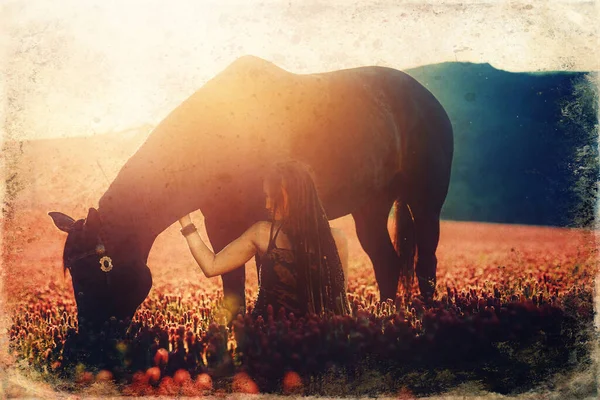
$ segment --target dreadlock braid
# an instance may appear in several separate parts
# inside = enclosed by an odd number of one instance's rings
[[[322,314],[330,312],[341,315],[350,313],[344,286],[344,277],[341,262],[326,214],[317,193],[314,183],[307,166],[296,161],[277,164],[268,178],[273,186],[284,188],[288,195],[287,208],[284,212],[282,227],[290,240],[295,255],[298,272],[298,300],[307,305],[310,313]],[[274,208],[284,208],[282,196],[275,196]]]

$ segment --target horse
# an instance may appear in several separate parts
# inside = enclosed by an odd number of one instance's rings
[[[369,66],[312,74],[294,74],[258,57],[245,56],[236,60],[206,83],[162,120],[124,165],[95,208],[89,208],[87,218],[76,220],[60,212],[49,212],[56,227],[67,233],[63,256],[64,268],[70,271],[78,313],[79,329],[99,330],[109,318],[130,319],[151,290],[152,276],[147,264],[148,255],[156,237],[181,217],[196,210],[201,210],[210,241],[216,253],[257,221],[265,218],[262,179],[273,164],[293,159],[301,161],[312,168],[317,189],[328,218],[334,219],[350,214],[354,217],[358,240],[372,262],[381,300],[396,299],[400,283],[412,282],[416,274],[421,294],[428,299],[434,296],[441,210],[448,191],[453,155],[453,130],[445,109],[427,89],[406,73],[388,67]],[[240,268],[222,276],[224,297],[229,311],[245,310],[245,268]],[[393,206],[395,213],[395,227],[391,237],[386,224]]]

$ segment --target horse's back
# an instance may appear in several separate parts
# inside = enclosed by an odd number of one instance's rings
[[[447,148],[447,115],[432,94],[407,74],[386,67],[363,67],[323,73],[301,75],[288,72],[260,58],[248,56],[237,60],[208,82],[164,119],[119,174],[117,181],[127,182],[130,191],[141,185],[139,176],[142,172],[148,178],[144,194],[153,198],[151,207],[159,209],[161,201],[176,201],[176,197],[189,196],[219,198],[254,195],[262,196],[257,182],[272,163],[289,159],[298,159],[310,165],[315,172],[316,183],[325,205],[331,215],[340,216],[349,213],[372,192],[384,189],[398,172],[424,167],[419,158],[430,159],[438,155],[441,141]]]
[[[311,127],[294,138],[292,147],[296,152],[294,156],[307,161],[316,170],[325,204],[336,204],[329,207],[334,216],[345,215],[372,194],[386,190],[400,175],[416,177],[411,184],[428,179],[440,182],[438,186],[447,185],[453,148],[452,129],[448,116],[438,100],[422,85],[406,73],[386,67],[370,66],[303,76],[308,81],[319,81],[325,101],[316,99],[314,112],[318,113]]]

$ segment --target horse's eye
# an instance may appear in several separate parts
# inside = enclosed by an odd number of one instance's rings
[[[98,244],[95,249],[96,253],[96,254],[100,255],[104,255],[105,251],[105,249],[104,245],[100,244]]]

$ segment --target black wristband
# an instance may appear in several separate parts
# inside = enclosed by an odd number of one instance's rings
[[[192,222],[181,229],[180,231],[183,236],[186,237],[190,234],[191,234],[197,231],[197,230],[194,224]]]

